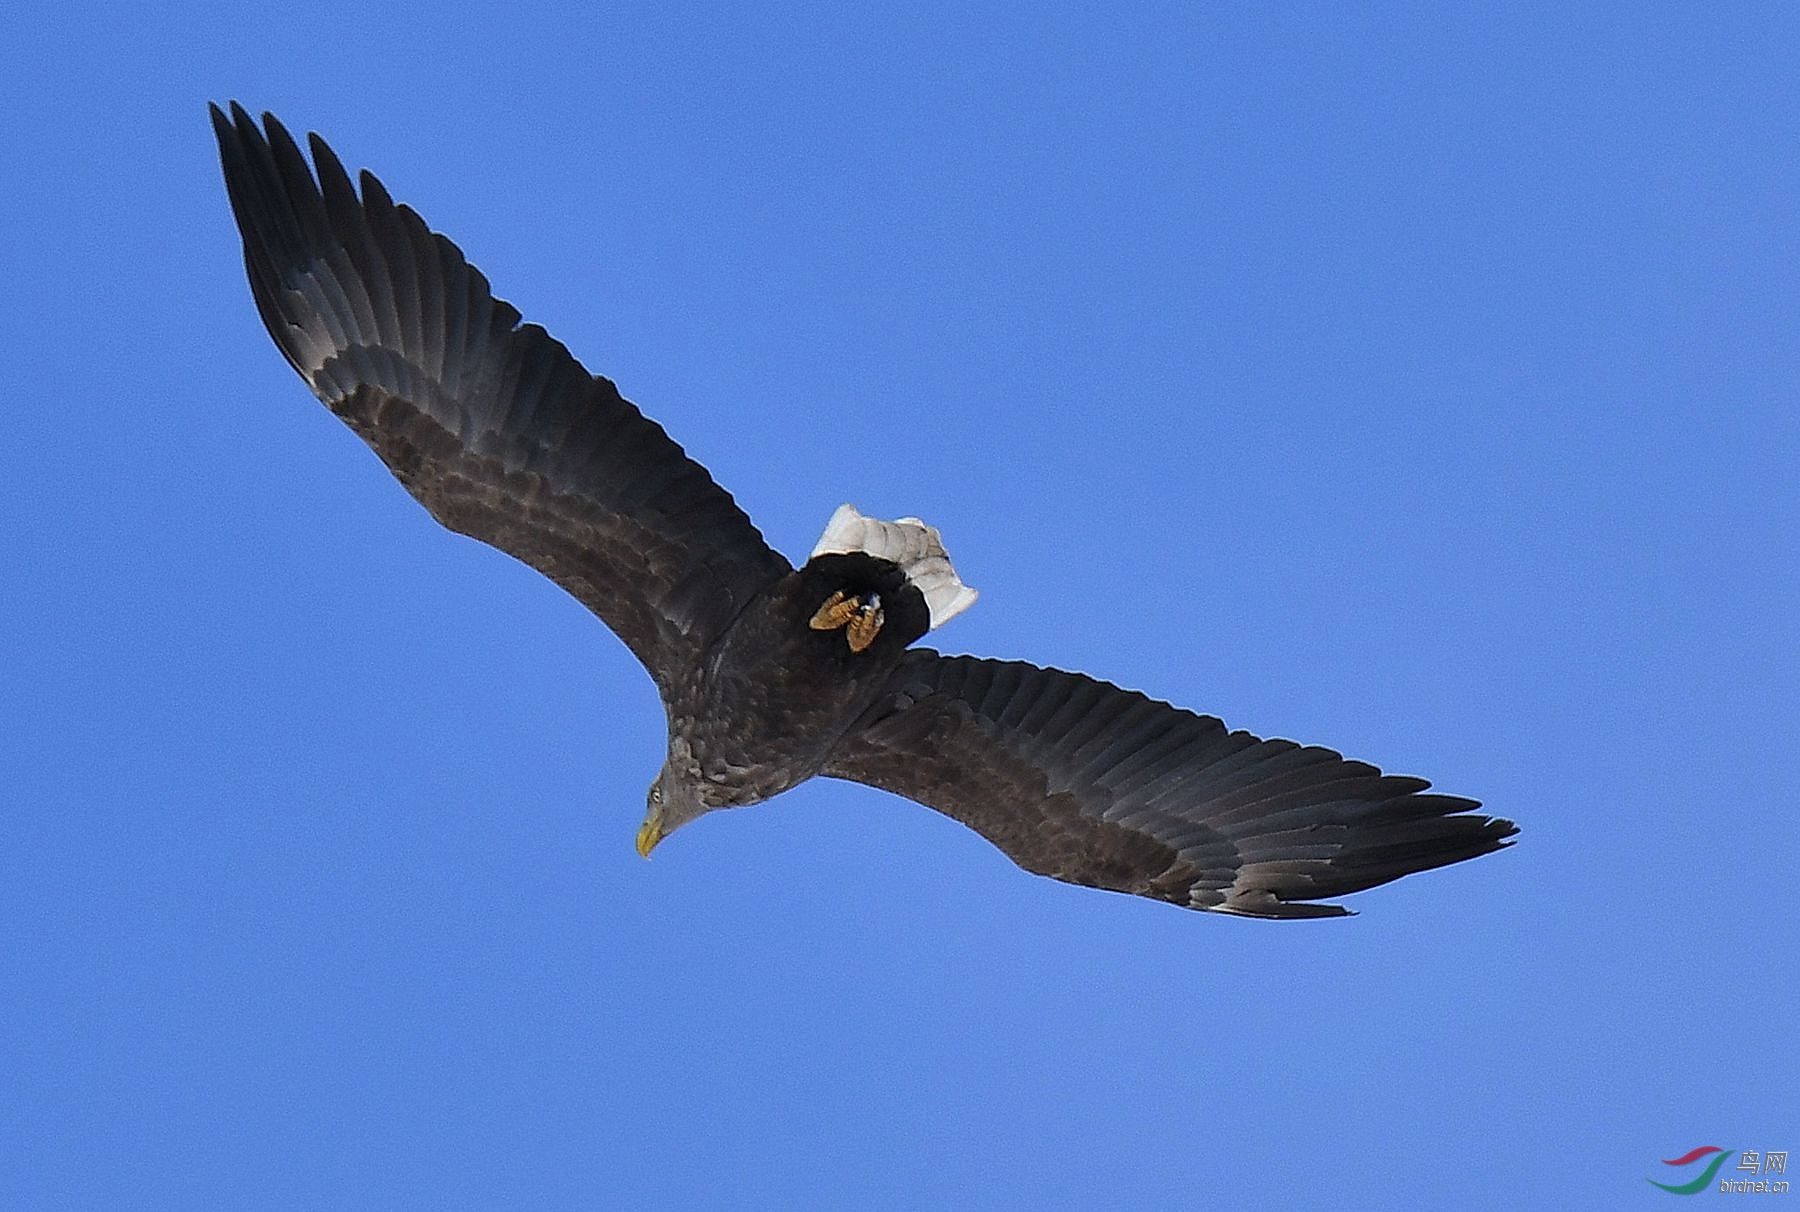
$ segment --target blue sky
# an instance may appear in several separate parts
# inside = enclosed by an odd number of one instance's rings
[[[1127,1207],[1638,1206],[1689,1148],[1796,1150],[1796,787],[1800,785],[1800,409],[1800,19],[1782,6],[1414,8],[791,8],[725,15],[708,6],[228,6],[179,3],[0,16],[6,471],[0,479],[0,1202],[10,1206]],[[942,647],[1083,669],[1265,733],[1325,744],[1482,800],[1525,830],[1509,853],[1360,895],[1347,922],[1230,921],[1031,878],[947,819],[864,788],[818,781],[756,810],[708,818],[641,862],[631,842],[664,741],[651,682],[595,620],[524,566],[437,528],[293,376],[259,326],[244,280],[203,104],[234,97],[325,136],[456,240],[511,300],[667,426],[791,556],[804,554],[837,503],[936,523],[982,602],[936,637]]]

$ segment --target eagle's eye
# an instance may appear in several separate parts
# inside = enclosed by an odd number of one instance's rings
[[[652,786],[650,793],[650,797],[653,804],[660,805],[663,800],[663,795],[659,786]]]

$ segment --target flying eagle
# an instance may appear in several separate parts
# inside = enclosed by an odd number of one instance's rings
[[[255,304],[277,346],[318,397],[362,438],[436,521],[517,557],[563,587],[615,631],[655,679],[668,719],[667,760],[651,787],[636,846],[645,857],[668,834],[712,810],[756,804],[819,774],[868,784],[920,802],[974,829],[1024,869],[1071,883],[1156,898],[1179,906],[1268,919],[1340,916],[1348,911],[1323,901],[1500,849],[1517,830],[1511,821],[1474,814],[1475,801],[1427,792],[1427,780],[1389,774],[1325,748],[1265,739],[1100,680],[1026,663],[941,654],[914,642],[973,603],[934,529],[911,517],[888,523],[842,506],[801,568],[771,548],[729,494],[605,378],[588,373],[562,345],[499,298],[459,250],[364,171],[358,191],[327,144],[310,135],[311,163],[272,114],[258,124],[237,104],[211,112]]]

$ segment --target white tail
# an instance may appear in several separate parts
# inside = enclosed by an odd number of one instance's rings
[[[930,628],[935,629],[968,608],[978,598],[978,592],[962,582],[951,564],[938,530],[913,517],[887,521],[862,515],[853,505],[845,503],[836,510],[810,556],[862,552],[899,565],[907,579],[924,596],[930,615]]]

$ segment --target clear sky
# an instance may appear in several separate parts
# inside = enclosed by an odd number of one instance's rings
[[[715,5],[176,4],[13,8],[0,21],[0,267],[7,454],[0,492],[0,1205],[668,1208],[1633,1207],[1670,1199],[1644,1182],[1689,1149],[1799,1150],[1796,788],[1800,788],[1800,20],[1790,6],[1345,6],[879,10],[841,3],[727,16]],[[707,818],[640,861],[631,844],[664,741],[652,683],[596,620],[524,566],[437,528],[283,364],[251,307],[203,105],[232,97],[324,135],[457,241],[506,296],[663,423],[791,556],[803,556],[838,503],[933,521],[983,600],[936,643],[1087,671],[1265,733],[1320,743],[1483,801],[1524,828],[1512,851],[1360,895],[1349,921],[1235,921],[1030,878],[954,822],[871,790],[819,780],[758,809]]]

